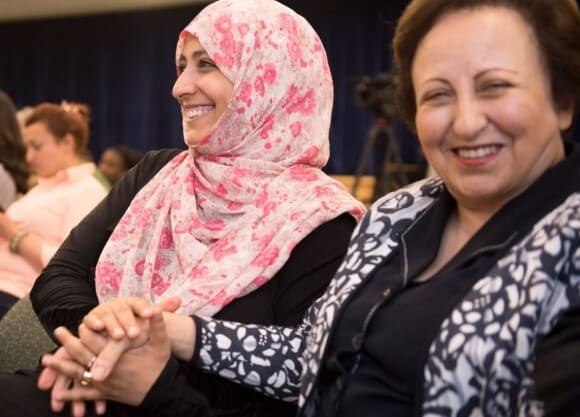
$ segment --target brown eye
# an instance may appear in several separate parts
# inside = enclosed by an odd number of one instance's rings
[[[481,88],[482,91],[487,92],[494,92],[502,90],[511,86],[511,84],[507,82],[503,81],[489,81],[491,82],[484,83]]]
[[[216,64],[211,60],[209,59],[200,59],[198,63],[198,66],[201,68],[217,68]]]

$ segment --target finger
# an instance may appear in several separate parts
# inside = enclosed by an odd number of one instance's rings
[[[93,331],[98,332],[105,330],[105,325],[103,321],[99,318],[97,314],[90,312],[90,313],[86,315],[83,319],[82,324],[86,325],[85,326]]]
[[[161,302],[157,304],[161,309],[162,311],[166,312],[170,312],[172,313],[176,311],[181,305],[182,301],[180,297],[176,296],[174,296],[162,301]]]
[[[56,371],[48,367],[42,369],[37,382],[37,387],[41,390],[47,390],[51,388],[54,384],[56,380],[57,376]]]
[[[51,398],[50,402],[52,411],[57,413],[63,410],[65,402],[59,399],[61,393],[67,390],[71,383],[71,379],[63,375],[58,375],[52,389],[51,394]]]
[[[77,383],[74,386],[70,388],[59,393],[59,399],[64,402],[80,402],[84,403],[86,401],[97,401],[97,399],[99,403],[103,403],[106,401],[103,401],[104,396],[97,388],[93,387],[80,387]],[[102,408],[102,405],[98,406]],[[97,404],[95,404],[96,409]]]
[[[84,417],[86,409],[84,401],[73,401],[71,406],[72,412],[73,417]]]
[[[125,333],[122,326],[119,322],[115,313],[112,310],[108,309],[100,313],[99,318],[104,324],[104,331],[106,331],[110,337],[116,340],[122,339],[125,335]]]
[[[96,400],[95,403],[95,413],[98,415],[104,415],[106,411],[106,401],[102,400]]]
[[[107,342],[107,338],[98,333],[93,331],[83,324],[79,325],[79,338],[83,345],[85,346],[92,352],[98,353],[102,351]]]
[[[151,317],[149,325],[150,339],[150,344],[153,346],[160,346],[167,345],[169,342],[164,320],[163,317],[163,313],[159,312],[159,313]]]
[[[130,303],[129,298],[124,300],[120,300],[116,303],[113,303],[111,307],[115,315],[117,320],[123,328],[125,334],[131,339],[135,338],[140,334],[140,330],[138,326],[135,318],[135,314]],[[133,298],[132,301],[137,300]]]
[[[103,349],[99,354],[96,359],[91,370],[92,370],[93,381],[103,381],[110,373],[122,355],[127,349],[129,344],[127,339],[120,340],[122,341],[109,340]]]
[[[143,318],[147,318],[151,311],[153,306],[150,302],[143,298],[132,297],[127,299],[127,302],[136,316]]]
[[[83,344],[81,340],[68,331],[65,327],[60,327],[55,329],[54,333],[58,340],[61,342],[67,353],[73,360],[86,367],[91,362],[95,355],[93,351]],[[59,358],[53,357],[51,362],[58,362]]]
[[[45,355],[42,360],[43,365],[49,367],[57,373],[65,376],[72,379],[78,380],[82,379],[83,374],[85,370],[84,366],[73,360],[61,358],[51,357]]]
[[[51,388],[54,384],[58,375],[56,371],[46,366],[41,372],[37,383],[39,389],[43,390],[47,390]],[[44,356],[47,356],[49,359],[53,357],[59,358],[70,359],[70,357],[66,351],[65,347],[59,347],[54,354],[55,355],[49,354],[43,355],[41,362],[44,363],[45,361]]]

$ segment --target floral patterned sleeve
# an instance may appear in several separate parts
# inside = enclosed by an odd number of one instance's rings
[[[297,402],[303,370],[303,354],[306,336],[310,327],[307,321],[298,327],[261,326],[244,324],[198,317],[193,317],[196,323],[198,347],[192,359],[194,365],[208,372],[252,388],[267,395],[289,402]]]

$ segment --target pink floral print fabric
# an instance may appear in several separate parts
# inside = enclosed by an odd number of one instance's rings
[[[235,85],[227,108],[208,136],[192,150],[184,151],[163,168],[137,195],[113,232],[100,257],[96,270],[96,286],[100,302],[119,296],[142,296],[153,302],[169,296],[180,296],[183,301],[180,313],[211,316],[234,299],[255,290],[274,276],[287,261],[293,248],[319,225],[349,211],[358,219],[366,210],[342,186],[320,171],[328,159],[330,122],[333,98],[333,87],[325,51],[318,36],[305,20],[290,9],[272,0],[221,0],[207,6],[183,31],[177,46],[178,57],[186,36],[195,36],[221,70]]]

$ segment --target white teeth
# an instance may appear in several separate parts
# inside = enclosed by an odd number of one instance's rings
[[[184,109],[185,111],[186,116],[188,119],[192,119],[198,117],[199,117],[207,113],[213,109],[213,106],[197,106],[193,107],[188,107]]]
[[[460,157],[470,159],[480,158],[488,156],[497,152],[500,147],[496,145],[489,145],[491,146],[486,146],[478,148],[468,148],[470,149],[465,148],[457,149],[457,152]]]

